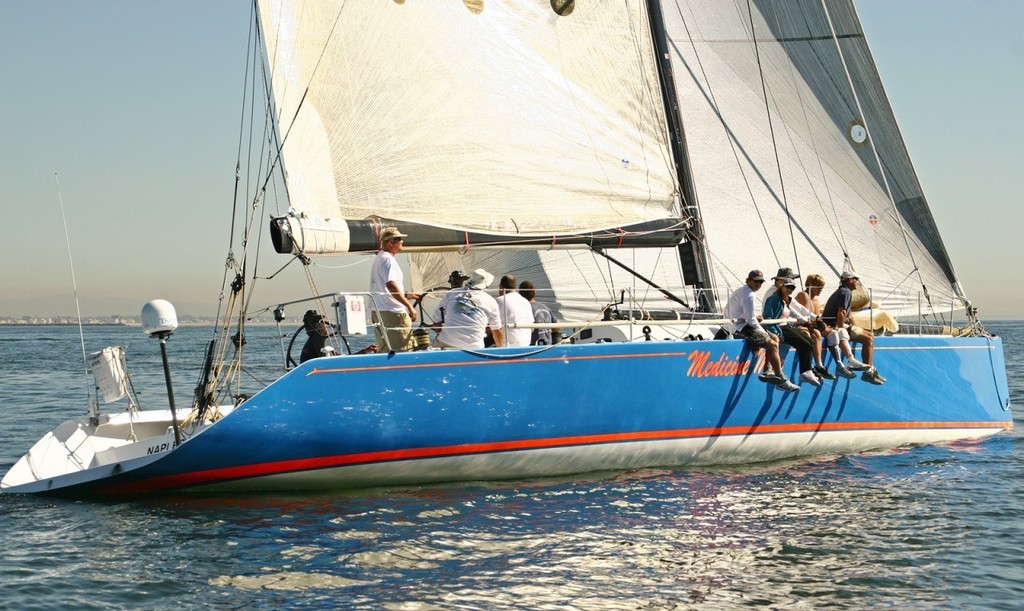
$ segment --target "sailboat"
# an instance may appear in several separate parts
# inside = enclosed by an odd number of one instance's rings
[[[739,464],[981,438],[1012,427],[1001,339],[986,332],[954,272],[897,126],[851,0],[392,0],[317,1],[257,0],[253,16],[253,61],[245,86],[258,93],[245,116],[268,115],[269,127],[248,126],[263,148],[239,193],[254,192],[234,212],[242,240],[230,246],[219,323],[190,409],[153,411],[99,412],[62,424],[39,440],[3,478],[0,491],[106,495],[175,491],[301,491],[533,477],[662,466]],[[318,262],[333,256],[364,258],[377,250],[381,229],[393,226],[405,234],[412,291],[436,296],[457,273],[480,268],[533,281],[567,339],[551,345],[345,354],[349,336],[365,335],[376,297],[362,287],[322,287]],[[751,269],[786,267],[836,280],[842,271],[856,271],[868,297],[857,321],[875,331],[875,364],[888,378],[882,386],[843,378],[787,392],[758,380],[759,358],[739,339],[712,339],[726,323],[722,307]],[[273,248],[309,276],[310,296],[269,305],[280,324],[287,310],[309,309],[336,317],[326,354],[294,365],[255,393],[240,390],[247,323],[257,293],[255,243],[267,217]],[[164,342],[175,327],[173,310],[158,302],[145,327]],[[783,348],[783,369],[794,378],[796,357]]]

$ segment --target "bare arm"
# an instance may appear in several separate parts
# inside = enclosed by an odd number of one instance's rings
[[[846,324],[847,312],[844,308],[839,308],[836,313],[836,320],[835,329],[843,329]]]
[[[500,327],[496,328],[488,327],[491,332],[492,338],[494,342],[494,347],[501,347],[505,345],[504,336],[504,332]]]

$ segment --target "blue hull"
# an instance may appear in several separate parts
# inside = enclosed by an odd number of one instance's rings
[[[740,340],[556,345],[543,350],[516,348],[494,350],[483,356],[455,350],[325,358],[307,362],[279,379],[211,427],[149,466],[92,484],[89,492],[114,494],[176,489],[303,490],[505,478],[522,478],[598,470],[654,466],[747,463],[818,454],[852,452],[989,435],[1012,427],[1002,345],[999,338],[879,337],[874,364],[889,378],[884,387],[842,378],[788,394],[757,380],[758,365]],[[786,354],[786,374],[796,379],[795,353]]]

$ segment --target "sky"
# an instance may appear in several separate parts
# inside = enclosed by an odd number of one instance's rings
[[[180,315],[211,315],[216,312],[229,236],[250,8],[249,0],[104,1],[0,0],[0,289],[0,316],[75,314],[68,242],[83,315],[136,314],[147,300],[161,298],[174,302]],[[1024,290],[1013,278],[1024,253],[1024,157],[1019,144],[1024,140],[1024,37],[1018,29],[1024,21],[1023,0],[857,0],[856,4],[880,72],[927,197],[963,287],[985,318],[1024,319]],[[327,263],[323,290],[363,288],[369,270],[366,257]],[[306,293],[299,269],[287,269],[282,287]],[[286,298],[286,294],[268,293],[258,306]],[[284,258],[262,263],[269,273],[285,262]],[[61,198],[68,227],[67,242],[61,218]]]

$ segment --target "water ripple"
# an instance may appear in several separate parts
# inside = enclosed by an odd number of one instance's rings
[[[1024,440],[1018,430],[982,441],[734,468],[678,470],[654,469],[535,481],[441,486],[306,497],[173,497],[126,503],[65,502],[31,497],[0,497],[0,528],[5,540],[0,555],[0,607],[35,609],[71,607],[84,609],[214,607],[401,609],[639,609],[768,607],[789,609],[907,607],[1017,608],[1024,597],[1024,459]],[[39,433],[39,424],[80,412],[79,375],[58,372],[68,362],[74,373],[77,333],[52,332],[72,346],[62,353],[52,341],[0,343],[0,361],[12,364],[0,381],[5,427],[0,445],[0,463],[10,464]],[[1024,405],[1024,324],[989,325],[1005,336],[1011,395],[1016,406]],[[146,396],[159,397],[160,378],[137,380]],[[206,334],[185,331],[175,342],[200,346]],[[138,339],[132,353],[154,348]]]

